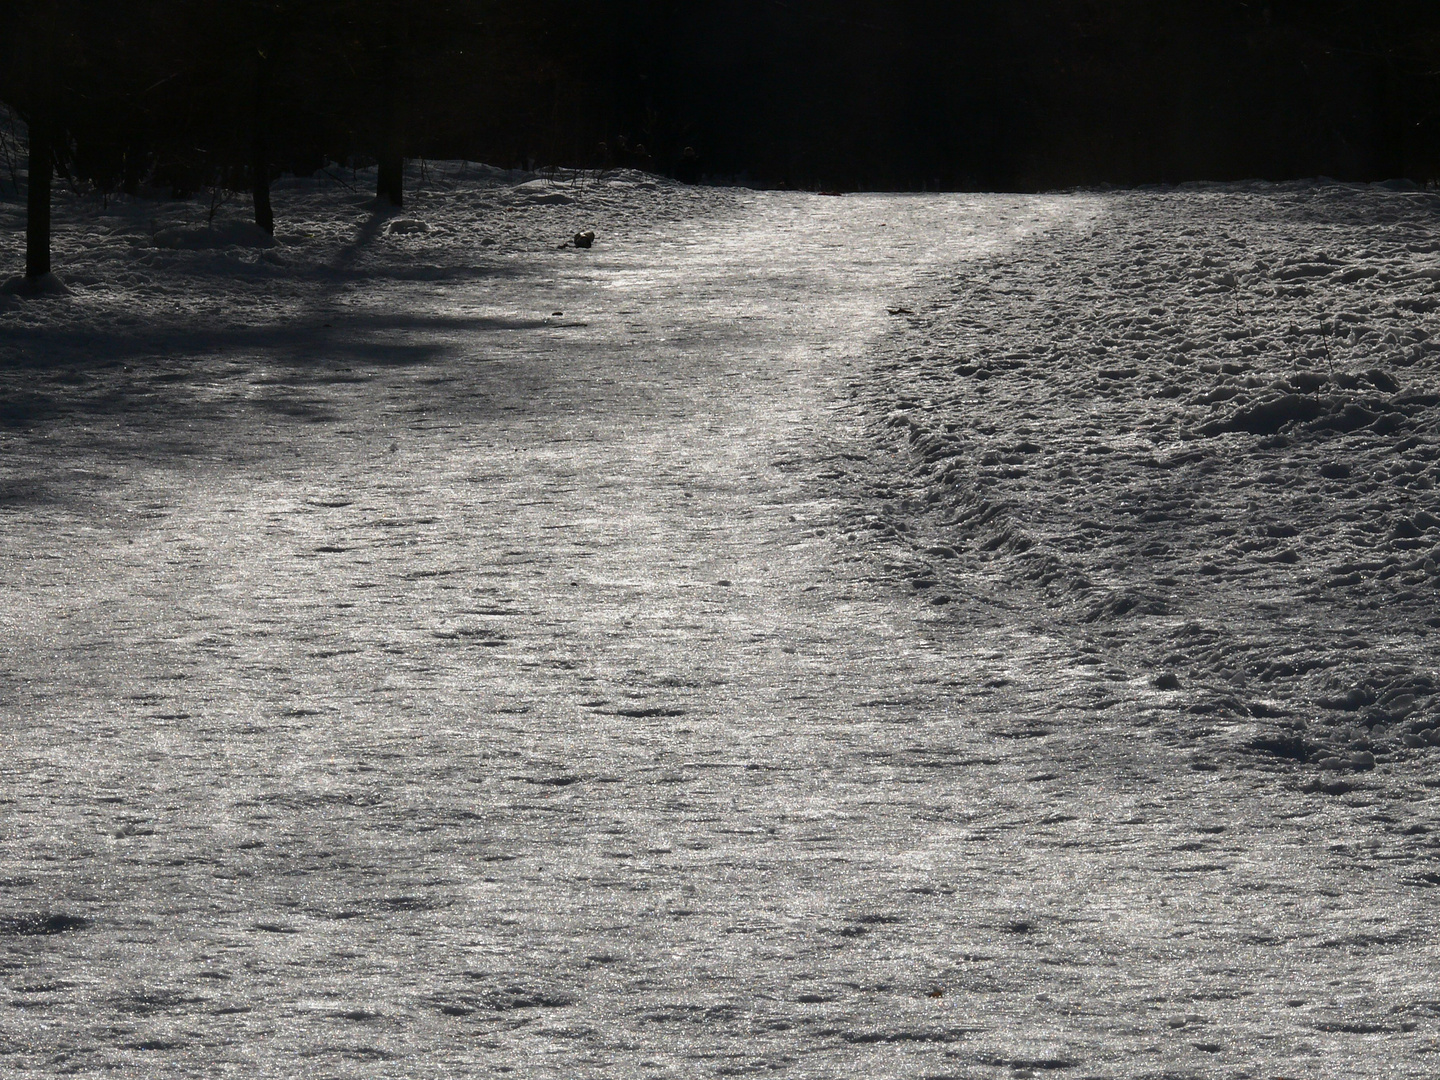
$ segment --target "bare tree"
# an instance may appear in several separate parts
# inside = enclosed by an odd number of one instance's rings
[[[32,107],[29,128],[29,138],[25,277],[33,281],[51,272],[51,190],[55,149],[53,109],[48,101]]]
[[[51,190],[56,152],[60,141],[59,112],[56,91],[58,82],[57,15],[53,4],[27,4],[22,10],[17,37],[24,42],[20,51],[19,66],[27,100],[28,168],[25,278],[32,283],[51,272]]]
[[[263,47],[256,50],[251,148],[251,181],[255,221],[257,226],[268,234],[273,235],[275,222],[270,196],[270,152],[269,147],[271,56]]]
[[[382,32],[384,39],[381,43],[380,130],[378,153],[377,197],[387,200],[393,207],[403,206],[403,160],[405,147],[403,87],[408,45],[407,25],[408,21],[403,5],[395,0],[386,3]]]

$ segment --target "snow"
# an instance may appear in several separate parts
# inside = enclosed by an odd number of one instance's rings
[[[153,239],[157,248],[185,250],[199,250],[229,247],[260,248],[273,247],[275,242],[273,238],[252,222],[230,220],[218,224],[208,223],[202,226],[179,226],[161,229],[155,232]]]
[[[405,218],[397,218],[386,223],[385,232],[387,236],[395,236],[419,234],[427,233],[431,231],[428,223],[415,219]]]
[[[540,176],[429,162],[409,174],[403,212],[375,203],[373,172],[277,182],[275,245],[158,246],[163,231],[245,236],[243,206],[180,202],[59,196],[55,262],[70,295],[0,304],[0,980],[0,1073],[175,1076],[687,1076],[1426,1075],[1436,1041],[1434,652],[1436,206],[1424,193],[1323,184],[1022,196],[845,196],[687,188],[641,174]],[[20,251],[21,207],[0,202],[0,232]]]
[[[1034,591],[1036,605],[1073,626],[1079,648],[1102,646],[1137,687],[1154,671],[1178,675],[1185,692],[1164,703],[1196,717],[1172,731],[1177,743],[1220,760],[1246,756],[1247,746],[1305,746],[1300,756],[1335,767],[1373,768],[1374,755],[1426,744],[1440,722],[1440,686],[1432,636],[1440,574],[1440,326],[1434,317],[1440,198],[1333,184],[1115,195],[1093,230],[1040,244],[978,268],[916,318],[904,346],[915,358],[891,360],[871,393],[907,402],[888,422],[905,435],[918,459],[907,497],[924,508],[924,529],[908,529],[918,575],[958,587]],[[1120,705],[1132,692],[1111,678],[1097,680],[1090,697]],[[941,561],[923,553],[938,544],[949,548]]]
[[[0,299],[12,305],[22,299],[39,299],[69,295],[70,291],[60,277],[53,273],[47,273],[34,278],[27,276],[17,276],[7,280],[0,287]]]

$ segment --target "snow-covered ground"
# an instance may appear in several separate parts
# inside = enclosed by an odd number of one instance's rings
[[[553,180],[452,164],[414,173],[404,212],[377,210],[367,175],[278,184],[274,243],[244,225],[243,207],[206,204],[61,198],[55,259],[71,295],[0,306],[0,1074],[176,1076],[1432,1076],[1440,1049],[1436,956],[1435,616],[1437,204],[1422,194],[1329,185],[1053,196],[815,196],[681,187],[637,174]],[[0,202],[2,250],[19,252],[20,207]],[[560,245],[593,228],[594,249]]]

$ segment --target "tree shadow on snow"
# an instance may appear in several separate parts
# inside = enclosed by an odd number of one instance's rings
[[[303,367],[326,367],[354,363],[394,366],[419,364],[445,358],[457,349],[453,338],[426,339],[426,334],[492,333],[539,330],[555,325],[546,319],[366,312],[358,314],[331,314],[254,327],[202,326],[191,320],[179,320],[122,331],[17,327],[8,336],[22,355],[0,362],[0,372],[28,373],[39,377],[103,372],[119,365],[144,363],[146,370],[171,370],[178,362],[204,360],[231,362],[244,356],[271,363],[288,363]],[[0,424],[7,409],[17,406],[0,401]]]

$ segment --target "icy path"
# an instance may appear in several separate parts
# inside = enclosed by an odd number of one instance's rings
[[[697,1076],[1012,1076],[1065,1068],[1072,1075],[1422,1075],[1435,1020],[1412,1006],[1428,993],[1431,956],[1410,931],[1434,914],[1426,897],[1379,872],[1336,889],[1337,839],[1376,853],[1381,830],[1321,796],[1302,804],[1254,775],[1197,773],[1120,716],[1057,730],[1054,703],[1083,673],[1055,666],[1063,644],[987,605],[921,603],[895,589],[834,526],[855,511],[857,471],[881,498],[890,463],[872,461],[845,389],[895,319],[965,260],[983,260],[1096,219],[1095,200],[846,199],[745,195],[678,221],[612,230],[593,253],[547,251],[479,275],[384,275],[294,296],[291,328],[218,328],[198,357],[142,357],[151,373],[110,392],[129,404],[124,428],[95,409],[7,443],[7,526],[0,544],[6,677],[0,738],[0,963],[12,1000],[0,1005],[0,1068],[99,1075],[126,1066],[153,1076]]]

